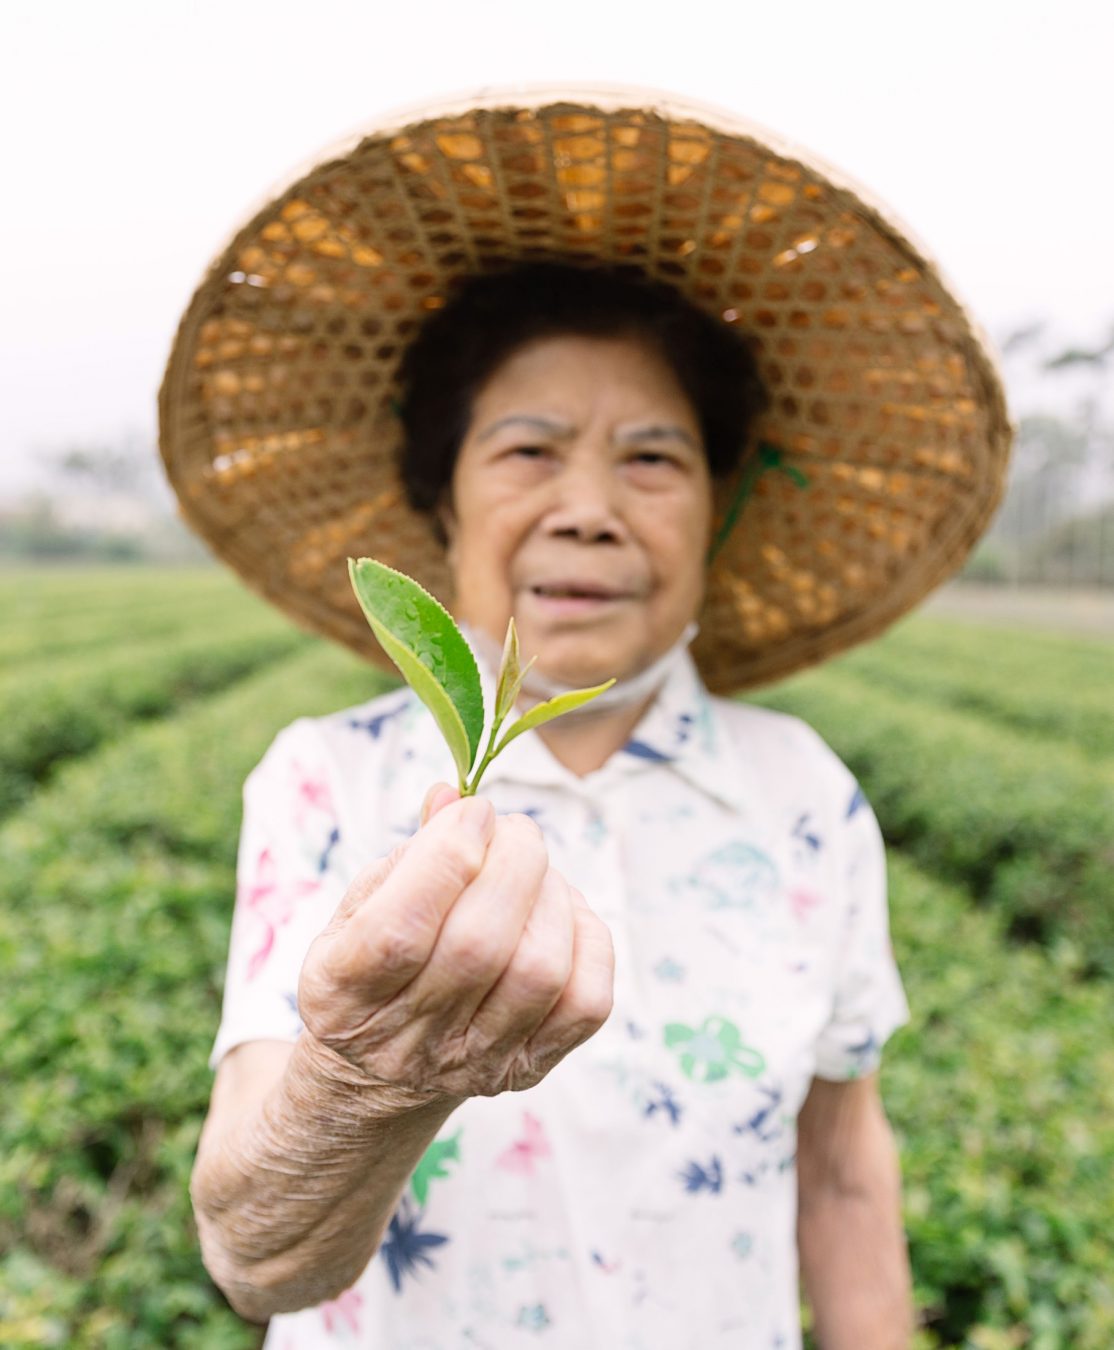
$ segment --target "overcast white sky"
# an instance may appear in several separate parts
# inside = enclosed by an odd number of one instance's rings
[[[1100,342],[1114,323],[1114,99],[1111,94],[1114,7],[1099,0],[940,0],[916,4],[895,0],[557,0],[400,0],[134,0],[0,0],[0,122],[4,137],[0,315],[0,490],[25,482],[33,452],[154,432],[156,392],[177,320],[210,258],[237,221],[289,170],[386,109],[487,84],[568,79],[650,84],[724,105],[803,143],[860,180],[910,224],[993,336],[1045,316],[1065,339]]]

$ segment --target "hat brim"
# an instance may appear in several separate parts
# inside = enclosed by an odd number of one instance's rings
[[[451,606],[450,577],[430,523],[408,507],[398,474],[397,366],[407,341],[463,274],[553,257],[586,266],[627,266],[673,285],[698,306],[749,335],[772,400],[754,439],[777,448],[711,566],[694,655],[712,690],[742,690],[814,664],[882,631],[958,570],[987,526],[1002,495],[1012,433],[1002,386],[987,340],[909,231],[836,170],[732,114],[653,91],[567,87],[488,91],[421,108],[364,131],[299,173],[255,212],[214,260],[180,323],[159,396],[161,453],[185,519],[251,586],[303,625],[388,666],[351,593],[345,559],[368,554],[408,573]],[[717,488],[720,518],[739,494],[733,480]]]

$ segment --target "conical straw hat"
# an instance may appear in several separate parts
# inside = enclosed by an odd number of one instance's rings
[[[532,259],[639,268],[751,337],[771,400],[738,475],[718,487],[719,539],[693,653],[710,688],[724,692],[769,682],[877,635],[958,570],[988,524],[1003,490],[1011,433],[1001,382],[984,336],[910,232],[837,170],[735,115],[653,90],[567,86],[493,90],[411,110],[367,129],[298,172],[239,228],[211,265],[181,320],[160,393],[160,449],[184,518],[252,587],[301,624],[392,670],[353,599],[346,558],[371,555],[412,575],[451,606],[448,568],[426,518],[408,507],[398,471],[397,367],[407,342],[463,275]]]

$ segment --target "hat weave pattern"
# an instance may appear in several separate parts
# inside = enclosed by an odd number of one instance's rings
[[[697,305],[748,335],[772,400],[737,476],[716,489],[720,532],[693,654],[714,691],[742,690],[815,663],[881,631],[959,568],[988,523],[1002,493],[1011,432],[999,377],[985,340],[925,254],[881,208],[816,159],[725,113],[643,91],[597,90],[575,96],[517,91],[458,101],[362,135],[305,171],[252,215],[210,266],[180,325],[160,394],[160,449],[185,519],[257,590],[301,623],[387,665],[350,592],[346,557],[371,555],[410,574],[452,606],[446,562],[427,521],[408,507],[398,474],[397,366],[424,316],[445,303],[457,278],[527,260],[556,259],[585,266],[625,266],[671,284]]]

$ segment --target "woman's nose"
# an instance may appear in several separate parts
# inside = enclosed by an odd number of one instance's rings
[[[555,537],[573,538],[583,542],[623,542],[627,533],[616,501],[616,487],[606,466],[598,464],[564,468],[554,481],[554,499],[543,521],[544,531]]]

